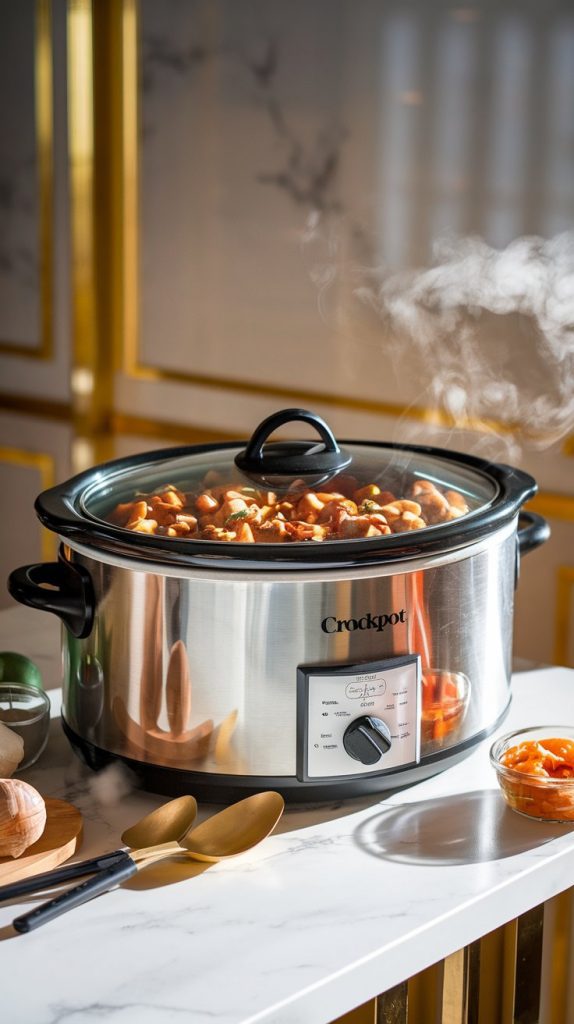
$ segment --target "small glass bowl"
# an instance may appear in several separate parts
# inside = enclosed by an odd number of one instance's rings
[[[46,693],[35,686],[16,683],[0,682],[0,721],[23,738],[24,746],[24,757],[15,770],[19,772],[36,762],[47,744],[50,724],[50,700]]]
[[[574,778],[556,778],[532,775],[506,766],[500,763],[501,757],[512,747],[525,742],[541,742],[552,739],[564,739],[574,741],[574,727],[566,727],[562,725],[548,725],[538,727],[521,729],[505,735],[495,741],[490,750],[490,761],[495,770],[502,793],[508,805],[517,812],[531,818],[542,821],[574,823]]]

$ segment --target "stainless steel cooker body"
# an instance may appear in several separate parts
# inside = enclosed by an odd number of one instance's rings
[[[120,459],[89,470],[39,495],[35,506],[42,523],[61,538],[59,561],[21,567],[10,574],[9,592],[23,603],[55,613],[64,621],[63,725],[72,743],[94,768],[120,757],[139,772],[147,788],[168,792],[190,791],[219,800],[252,789],[274,788],[296,799],[331,799],[407,784],[445,768],[496,726],[508,707],[514,594],[521,555],[540,545],[550,534],[544,519],[522,508],[536,490],[535,480],[519,470],[463,454],[423,446],[336,441],[325,421],[306,410],[288,409],[265,419],[243,450],[234,443],[163,450]],[[274,491],[288,498],[314,490],[317,501],[326,485],[338,501],[348,492],[358,500],[341,508],[334,538],[286,543],[236,542],[235,517],[248,514],[246,500],[275,505]],[[147,516],[171,497],[200,516],[238,486],[245,497],[243,510],[202,526],[192,514],[195,534],[167,536]],[[384,504],[390,497],[406,510],[399,529],[355,531],[371,512],[377,494],[390,517],[401,511]],[[270,434],[293,419],[317,429],[321,441],[269,442]],[[414,505],[392,495],[428,494],[432,492],[424,528],[409,521]],[[145,533],[131,531],[129,518],[137,507],[146,518]],[[336,534],[351,507],[351,531]],[[225,543],[216,533],[224,523]]]
[[[63,628],[64,665],[63,716],[72,738],[119,757],[214,780],[225,779],[226,785],[293,786],[300,790],[335,791],[337,783],[352,792],[401,784],[401,773],[432,764],[475,741],[494,727],[508,706],[517,536],[514,521],[476,544],[436,557],[368,568],[296,572],[229,572],[167,567],[163,569],[68,543],[62,549],[73,567],[89,575],[95,598],[93,624],[89,636],[79,640]],[[420,697],[413,693],[408,714],[416,749],[393,765],[385,755],[373,766],[346,754],[335,775],[320,763],[309,776],[307,761],[316,744],[329,749],[338,694],[349,690],[349,681],[371,675],[387,678],[406,660],[412,663],[414,691],[428,668],[467,682],[455,728],[445,738],[424,735]],[[332,670],[331,696],[312,707],[303,681],[315,667]],[[368,686],[344,714],[349,721],[373,714]],[[186,708],[187,718],[174,732],[170,703]],[[381,718],[385,705],[379,701],[375,709]],[[173,658],[184,647],[184,661]]]

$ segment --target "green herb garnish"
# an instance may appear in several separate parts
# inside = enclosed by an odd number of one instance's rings
[[[250,509],[246,508],[246,509],[239,510],[231,514],[226,518],[225,522],[225,526],[231,523],[243,520],[247,518],[250,514]]]

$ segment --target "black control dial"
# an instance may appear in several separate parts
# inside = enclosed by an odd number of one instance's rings
[[[381,719],[371,716],[361,716],[353,721],[346,729],[343,738],[343,744],[346,751],[350,756],[366,765],[375,764],[391,748],[391,735],[388,726]]]

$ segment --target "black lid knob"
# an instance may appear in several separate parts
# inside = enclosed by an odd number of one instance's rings
[[[264,477],[285,476],[301,476],[322,474],[333,475],[351,463],[352,456],[339,447],[331,430],[324,420],[317,415],[304,409],[293,408],[283,410],[270,416],[260,423],[254,432],[245,449],[236,456],[235,463],[246,474]],[[311,424],[319,433],[322,443],[315,441],[291,441],[266,443],[270,434],[282,425],[293,420],[298,420]]]
[[[346,729],[343,738],[343,744],[346,751],[350,756],[366,765],[377,763],[380,759],[391,747],[391,735],[388,726],[381,719],[371,716],[362,716],[353,721]]]

